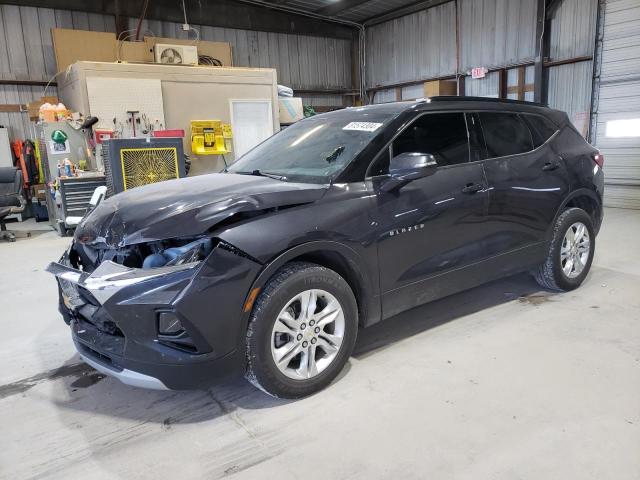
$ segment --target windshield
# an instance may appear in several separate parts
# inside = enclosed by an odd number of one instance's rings
[[[304,119],[291,126],[285,128],[247,153],[228,168],[228,172],[272,176],[283,180],[307,183],[329,183],[343,170],[382,129],[383,125],[393,117],[393,113],[376,111],[368,113],[365,109],[355,108],[337,111]]]

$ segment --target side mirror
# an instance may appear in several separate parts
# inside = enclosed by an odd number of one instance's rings
[[[413,152],[406,152],[393,157],[390,162],[389,170],[390,176],[389,180],[382,185],[382,190],[387,191],[391,191],[397,189],[414,180],[432,175],[437,170],[437,163],[435,158],[432,154],[428,154]]]

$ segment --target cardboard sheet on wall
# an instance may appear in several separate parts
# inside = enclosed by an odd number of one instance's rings
[[[111,62],[116,60],[116,37],[114,33],[104,32],[97,32],[71,29],[53,28],[51,31],[55,54],[57,69],[59,72],[65,70],[69,65],[82,60]]]
[[[123,126],[123,137],[131,137],[131,127],[127,111],[138,111],[139,118],[144,114],[157,127],[161,124],[165,127],[164,109],[161,84],[160,79],[138,78],[87,77],[87,90],[91,115],[99,119],[96,128],[114,128],[113,118],[116,118],[116,128]],[[136,131],[140,129],[136,124]]]

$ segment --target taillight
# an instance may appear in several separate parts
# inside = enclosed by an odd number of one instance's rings
[[[604,157],[602,154],[598,153],[598,154],[593,155],[593,159],[596,164],[601,168],[603,168],[604,161]]]

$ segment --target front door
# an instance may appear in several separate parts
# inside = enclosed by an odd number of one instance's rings
[[[383,293],[383,316],[387,317],[446,294],[444,283],[427,281],[483,259],[485,255],[483,244],[483,223],[486,217],[488,198],[481,162],[469,162],[469,146],[467,125],[464,113],[431,113],[420,116],[399,135],[379,162],[388,164],[389,157],[405,152],[415,152],[434,155],[439,166],[433,175],[410,182],[398,190],[387,193],[379,188],[389,177],[382,175],[373,177],[372,184],[375,191],[375,221],[378,232],[378,249],[381,293]],[[383,175],[385,166],[373,170]]]

